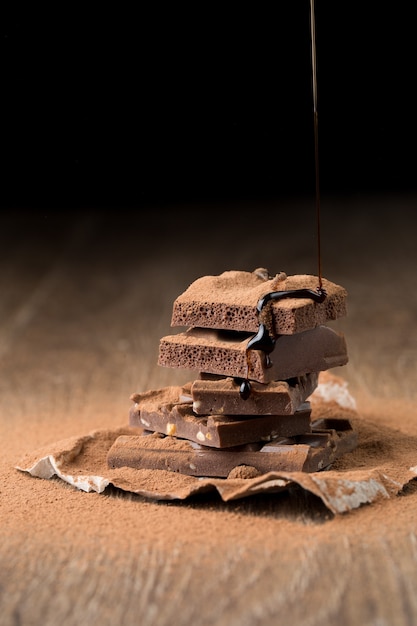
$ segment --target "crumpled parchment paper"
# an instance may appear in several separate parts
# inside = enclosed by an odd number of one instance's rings
[[[141,470],[129,468],[108,469],[105,456],[118,435],[138,434],[138,429],[129,426],[110,430],[98,430],[85,435],[75,436],[26,454],[15,468],[44,480],[56,476],[80,490],[102,493],[109,485],[155,500],[184,500],[194,495],[216,491],[224,502],[263,493],[276,493],[295,485],[318,496],[333,514],[345,513],[367,503],[396,496],[409,481],[417,477],[417,437],[412,437],[393,429],[366,421],[357,414],[354,398],[349,393],[346,382],[341,378],[329,375],[321,378],[317,388],[310,398],[313,418],[324,417],[347,417],[358,434],[358,445],[356,449],[346,454],[329,470],[311,473],[299,472],[271,472],[252,478],[198,478],[164,470]]]

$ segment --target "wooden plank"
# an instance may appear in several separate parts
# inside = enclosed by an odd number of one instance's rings
[[[34,217],[22,231],[16,217],[4,221],[1,233],[0,272],[2,300],[0,310],[0,439],[2,443],[0,463],[0,589],[2,624],[138,624],[219,624],[290,623],[296,625],[414,624],[417,620],[417,539],[416,532],[417,488],[414,480],[399,497],[334,518],[319,500],[298,490],[224,504],[211,495],[181,503],[158,503],[110,489],[105,495],[83,493],[57,480],[38,480],[13,469],[21,455],[49,442],[95,429],[127,424],[132,392],[190,381],[190,374],[156,366],[159,338],[168,333],[173,299],[198,275],[288,261],[288,267],[269,268],[294,273],[305,270],[306,258],[299,260],[299,241],[308,244],[308,232],[290,234],[277,251],[275,234],[266,233],[260,241],[249,231],[242,232],[237,246],[225,246],[236,225],[236,211],[221,233],[215,223],[207,225],[204,241],[221,250],[221,254],[195,255],[190,242],[204,244],[192,222],[180,230],[188,245],[183,245],[171,234],[178,219],[184,225],[189,209],[178,208],[163,221],[160,214],[141,217],[133,212],[76,214],[53,219],[47,233]],[[336,242],[327,237],[324,273],[348,289],[348,317],[334,325],[346,333],[350,362],[339,373],[345,375],[366,419],[417,435],[416,394],[416,293],[414,288],[417,254],[414,244],[415,218],[409,204],[391,204],[388,200],[373,238],[358,228],[367,206],[340,204],[340,213],[328,218],[326,230],[338,232],[342,214],[344,236]],[[386,261],[386,238],[390,235],[390,261]],[[217,207],[212,208],[213,217],[225,214]]]

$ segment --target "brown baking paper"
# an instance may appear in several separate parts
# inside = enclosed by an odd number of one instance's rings
[[[408,482],[417,476],[417,438],[361,418],[357,413],[354,400],[348,391],[346,382],[339,378],[329,375],[323,378],[310,398],[313,420],[322,417],[348,417],[358,436],[358,447],[337,460],[329,470],[311,473],[299,472],[271,472],[252,478],[198,478],[163,470],[140,470],[129,468],[108,469],[105,456],[118,435],[138,434],[138,428],[126,427],[109,430],[97,430],[85,435],[65,439],[27,454],[21,459],[16,468],[38,478],[49,479],[55,476],[83,491],[102,493],[110,484],[122,490],[157,500],[184,500],[197,494],[216,491],[224,502],[263,493],[276,493],[295,485],[318,496],[333,514],[345,513],[360,506],[396,496]]]

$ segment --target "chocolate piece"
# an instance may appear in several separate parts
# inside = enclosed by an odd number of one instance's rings
[[[348,418],[323,418],[325,417],[314,420],[312,424],[312,429],[316,434],[323,433],[332,432],[333,436],[337,436],[337,449],[339,457],[351,451],[357,446],[357,433],[352,430],[351,424]]]
[[[248,334],[196,328],[174,335],[166,336],[160,339],[158,364],[162,366],[191,369],[238,378],[247,378],[263,383],[303,376],[308,373],[321,371],[346,364],[348,360],[346,344],[344,335],[326,326],[319,326],[314,329],[292,335],[282,335],[277,338],[274,349],[269,356],[258,350],[247,350]]]
[[[167,470],[200,477],[227,477],[237,466],[249,466],[261,473],[273,471],[294,471],[313,472],[327,468],[343,453],[354,449],[357,444],[356,436],[347,420],[341,420],[340,431],[337,426],[335,418],[330,429],[322,429],[318,432],[311,432],[288,439],[283,439],[264,444],[219,450],[208,448],[189,441],[154,435],[120,436],[108,452],[107,461],[109,467],[114,468],[127,466],[138,469]]]
[[[191,382],[181,386],[168,386],[160,388],[156,390],[152,389],[144,392],[134,393],[129,398],[143,409],[149,411],[157,411],[163,406],[188,403],[192,404],[192,399],[191,390],[192,384]]]
[[[182,403],[164,402],[164,397],[170,392],[171,399],[176,395],[173,387],[168,392],[167,388],[146,393],[142,401],[141,394],[135,394],[136,402],[129,412],[129,425],[141,427],[148,430],[187,439],[211,447],[222,448],[260,441],[266,441],[278,436],[291,436],[310,431],[310,419],[311,411],[309,403],[305,403],[292,415],[242,416],[230,416],[220,415],[198,416],[194,413],[190,403]],[[178,387],[177,392],[179,397],[183,388]]]
[[[249,397],[245,400],[241,399],[240,390],[241,379],[228,377],[215,380],[207,380],[199,379],[194,381],[191,387],[191,392],[193,400],[193,411],[199,415],[219,414],[230,415],[292,415],[299,407],[313,392],[317,386],[318,380],[318,373],[311,373],[304,376],[283,381],[274,381],[266,384],[251,382],[251,391]]]
[[[271,292],[304,289],[318,290],[319,278],[311,275],[296,275],[287,277],[285,273],[278,274],[273,278],[269,278],[267,270],[259,269],[253,272],[237,271],[227,271],[217,276],[204,276],[196,280],[174,301],[171,322],[171,326],[197,327],[252,332],[257,332],[261,320],[272,335],[291,334],[305,331],[345,315],[347,293],[344,288],[323,278],[322,285],[327,295],[323,302],[317,303],[309,298],[301,299],[291,298],[269,303],[258,317],[257,306],[261,298]]]

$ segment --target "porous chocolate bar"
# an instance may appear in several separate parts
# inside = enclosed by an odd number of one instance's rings
[[[200,477],[228,477],[232,470],[241,466],[253,468],[261,474],[273,471],[293,471],[314,472],[327,468],[340,456],[356,447],[357,439],[348,420],[342,419],[332,419],[331,427],[326,428],[326,420],[321,420],[320,429],[316,432],[313,427],[311,432],[290,438],[280,438],[265,444],[260,443],[220,450],[210,448],[188,441],[169,436],[145,435],[119,437],[108,452],[107,463],[110,468],[129,467],[140,469],[167,470]]]
[[[175,388],[178,395],[182,394],[182,387],[163,389],[161,395],[158,390],[144,394],[143,402],[140,394],[135,394],[135,403],[131,408],[129,414],[129,425],[156,432],[185,439],[211,447],[222,448],[245,444],[262,440],[266,441],[278,436],[286,437],[308,432],[310,428],[311,407],[307,401],[292,415],[238,416],[215,415],[199,416],[194,413],[190,402],[179,403],[165,402],[164,398],[169,393],[171,401],[175,396]]]
[[[181,333],[160,338],[158,364],[165,367],[183,368],[238,378],[246,378],[264,383],[298,377],[313,372],[319,372],[338,366],[345,365],[348,361],[346,342],[343,334],[325,326],[319,327],[292,335],[280,335],[276,340],[274,350],[268,355],[260,350],[247,350],[247,346],[252,336],[245,333],[238,333],[200,328],[193,328]]]
[[[289,298],[270,302],[260,317],[257,308],[259,301],[268,293],[279,291],[290,291],[304,289],[316,291],[320,280],[314,275],[300,275],[288,276],[282,272],[271,278],[266,270],[261,268],[252,272],[230,270],[216,276],[204,276],[196,280],[174,301],[170,326],[198,327],[251,332],[257,332],[260,320],[264,323],[272,335],[299,333],[346,315],[346,305],[347,293],[344,288],[326,279],[322,279],[323,288],[327,295],[323,302],[315,302],[310,298]]]
[[[196,379],[191,386],[191,393],[193,401],[193,411],[199,415],[219,414],[230,415],[292,415],[303,404],[316,388],[318,383],[318,373],[315,372],[285,381],[274,381],[265,384],[252,381],[250,388],[250,393],[247,399],[243,399],[240,393],[240,379],[235,379],[230,377],[213,379]]]

